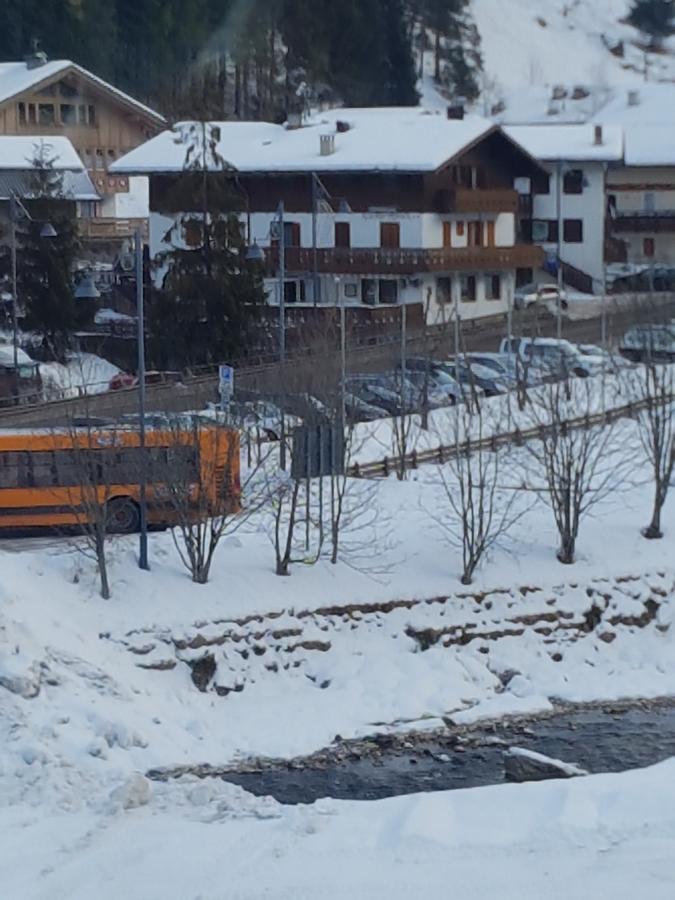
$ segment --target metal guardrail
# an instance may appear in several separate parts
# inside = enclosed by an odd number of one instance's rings
[[[424,464],[443,464],[451,458],[477,450],[489,450],[494,451],[505,445],[521,446],[528,441],[543,438],[552,426],[541,424],[528,429],[501,433],[478,440],[474,439],[456,443],[443,445],[419,452],[415,450],[405,455],[405,470],[413,470]],[[631,403],[595,414],[577,417],[560,422],[558,427],[572,429],[588,428],[609,423],[622,418],[632,418],[634,414],[647,407],[649,400],[636,403]],[[401,457],[385,457],[381,460],[362,464],[356,463],[348,468],[347,474],[353,477],[362,478],[386,477],[393,472],[400,470]],[[675,396],[671,396],[670,402],[675,401]]]

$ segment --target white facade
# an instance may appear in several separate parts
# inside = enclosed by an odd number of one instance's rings
[[[359,273],[335,275],[317,275],[318,301],[321,305],[380,306],[408,303],[421,303],[431,323],[442,323],[456,315],[468,319],[504,314],[513,296],[515,277],[513,271],[426,271],[424,259],[419,260],[420,271],[409,275],[387,274],[386,256],[401,251],[461,250],[469,247],[469,223],[473,223],[474,239],[478,227],[481,247],[511,248],[517,239],[514,213],[443,215],[433,213],[402,213],[401,212],[319,213],[316,218],[316,245],[318,251],[336,251],[335,225],[349,224],[350,247],[336,250],[347,254],[352,250],[382,250],[381,271],[376,274]],[[287,302],[297,306],[315,306],[315,281],[312,270],[313,218],[310,213],[288,213],[283,217],[287,228],[295,227],[296,247],[308,251],[306,268],[286,275]],[[173,216],[150,213],[149,244],[151,257],[155,258],[175,246],[187,246]],[[270,249],[277,212],[273,210],[241,216],[242,227],[249,230],[248,243],[257,243],[264,251]],[[381,228],[382,224],[396,224],[399,228],[399,248],[381,248]],[[279,278],[267,278],[264,282],[269,304],[276,305],[279,301]],[[386,282],[387,301],[381,301],[381,282]],[[287,245],[288,257],[295,248]],[[171,233],[172,241],[165,240]]]
[[[548,194],[535,194],[533,200],[533,238],[553,259],[557,258],[559,250],[561,260],[593,278],[593,290],[597,293],[604,292],[604,237],[606,200],[605,195],[606,164],[597,162],[545,163],[550,174]],[[541,227],[536,223],[554,223],[553,228],[560,233],[559,240],[537,240],[537,229]],[[581,193],[570,193],[565,190],[566,174],[568,182],[575,181],[574,172],[580,172]]]
[[[607,195],[612,214],[613,233],[616,239],[622,241],[626,249],[627,263],[675,265],[675,166],[627,166],[610,170],[608,174]]]

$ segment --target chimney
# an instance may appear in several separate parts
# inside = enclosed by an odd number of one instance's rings
[[[46,53],[39,49],[39,41],[35,39],[32,42],[31,52],[24,57],[24,61],[28,70],[36,69],[46,64],[48,60]]]
[[[628,91],[627,98],[627,102],[628,106],[634,107],[639,105],[640,101],[640,94],[638,90],[633,89]]]
[[[601,146],[603,143],[603,129],[602,125],[595,124],[594,129],[594,146]]]
[[[336,123],[336,129],[338,133],[345,133],[349,131],[351,126],[349,122],[342,120],[338,120]]]
[[[331,133],[320,134],[320,156],[329,156],[335,153],[335,135]]]
[[[447,107],[447,120],[463,120],[465,111],[463,103],[456,103]]]

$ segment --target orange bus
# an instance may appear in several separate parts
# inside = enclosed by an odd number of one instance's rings
[[[193,516],[202,518],[239,507],[239,435],[235,429],[202,424],[194,428],[147,430],[145,452],[141,447],[137,428],[109,426],[45,430],[0,430],[0,529],[67,528],[83,526],[104,508],[108,533],[132,533],[140,529],[139,483],[144,461],[148,525],[167,528],[178,523],[182,512],[172,498],[181,493],[187,497]]]

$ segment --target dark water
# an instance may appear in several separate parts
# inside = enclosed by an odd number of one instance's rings
[[[425,736],[375,739],[371,741],[343,745],[336,755],[345,759],[332,760],[324,753],[321,757],[276,764],[265,763],[256,771],[222,772],[219,776],[257,795],[271,795],[286,804],[309,803],[323,797],[370,800],[415,792],[445,790],[499,783],[504,780],[503,752],[507,746],[519,746],[579,765],[591,772],[615,772],[646,766],[675,755],[675,706],[674,702],[629,708],[589,709],[562,712],[547,718],[498,724],[487,727]]]

